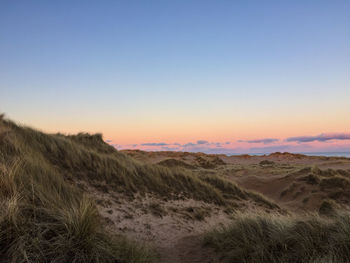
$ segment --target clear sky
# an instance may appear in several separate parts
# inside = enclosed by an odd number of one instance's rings
[[[13,120],[50,132],[74,133],[82,131],[103,133],[106,140],[118,148],[139,148],[152,150],[199,150],[209,152],[268,152],[277,150],[300,151],[350,151],[350,1],[261,1],[163,1],[4,1],[0,2],[0,110]]]

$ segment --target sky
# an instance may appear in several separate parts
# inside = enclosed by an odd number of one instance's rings
[[[0,5],[0,111],[12,120],[51,133],[61,132],[69,134],[80,132],[103,133],[105,141],[120,149],[200,151],[214,153],[261,153],[279,151],[301,152],[350,151],[350,1],[260,1],[162,1],[36,1],[13,1],[1,0]]]

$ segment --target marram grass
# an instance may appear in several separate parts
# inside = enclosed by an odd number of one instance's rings
[[[303,263],[330,262],[345,263],[350,261],[350,213],[339,212],[329,217],[322,217],[317,214],[313,214],[302,216],[297,216],[260,213],[236,214],[231,225],[214,230],[205,235],[204,244],[213,248],[222,258],[222,262],[261,263],[293,263],[298,262]]]

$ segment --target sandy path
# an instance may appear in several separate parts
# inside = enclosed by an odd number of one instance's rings
[[[183,200],[172,200],[168,201],[160,200],[150,195],[142,197],[139,196],[134,199],[129,199],[122,195],[114,192],[101,192],[92,187],[85,185],[87,192],[91,193],[97,202],[97,206],[100,213],[107,223],[110,230],[125,235],[130,238],[144,243],[155,249],[159,255],[159,263],[211,263],[220,262],[214,260],[215,256],[209,248],[203,248],[202,243],[202,234],[216,227],[229,224],[231,218],[220,207],[191,199]],[[204,218],[197,219],[198,211],[202,211]]]

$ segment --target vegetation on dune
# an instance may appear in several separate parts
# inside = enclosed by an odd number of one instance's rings
[[[161,165],[167,167],[182,167],[188,169],[195,169],[196,167],[192,165],[188,164],[185,162],[180,160],[174,159],[167,159],[159,162],[158,165]]]
[[[350,179],[342,176],[332,176],[334,177],[324,178],[322,179],[320,184],[321,188],[325,189],[330,188],[345,188],[350,185]]]
[[[124,154],[119,152],[109,145],[104,142],[101,135],[90,135],[83,133],[71,136],[65,136],[61,134],[50,135],[25,127],[21,127],[9,121],[2,121],[2,125],[7,131],[2,147],[7,151],[9,156],[20,155],[25,155],[25,158],[34,157],[49,166],[53,168],[62,176],[69,180],[82,180],[90,182],[93,185],[97,186],[108,182],[108,186],[115,191],[123,192],[128,195],[139,193],[151,192],[162,197],[172,198],[176,198],[180,196],[215,203],[221,205],[229,205],[231,201],[225,193],[215,184],[208,183],[208,180],[203,180],[192,172],[181,167],[174,167],[170,168],[159,165],[144,164],[135,160]],[[227,184],[225,180],[217,176],[215,181],[221,181],[221,184]],[[231,192],[235,192],[238,186],[234,186]],[[267,205],[264,200],[260,205]],[[258,198],[254,201],[259,202]],[[241,197],[237,195],[236,199]]]
[[[214,161],[207,160],[200,156],[197,156],[196,158],[196,162],[199,167],[201,167],[205,169],[213,169],[217,167],[217,163]],[[220,158],[217,159],[221,160]]]
[[[0,118],[0,256],[0,262],[112,262],[125,263],[129,262],[140,263],[153,262],[154,256],[150,249],[129,241],[122,236],[106,234],[101,221],[94,202],[76,187],[66,181],[59,166],[52,165],[56,158],[61,158],[63,163],[68,164],[68,158],[59,146],[61,135],[49,136],[27,128],[22,128]],[[70,144],[64,139],[65,146],[69,151]],[[98,151],[105,151],[108,146],[104,149],[98,149]],[[74,165],[74,158],[70,164]],[[69,157],[74,157],[72,153]]]
[[[254,214],[236,214],[233,222],[230,226],[215,230],[207,234],[204,240],[204,244],[212,247],[222,256],[222,262],[263,263],[269,262],[273,263],[306,262],[310,263],[323,262],[349,262],[350,254],[350,215],[347,213],[333,213],[331,217],[321,217],[316,214],[298,217],[294,216],[271,214],[256,213]],[[329,211],[329,203],[327,206],[327,211]]]
[[[337,210],[339,209],[339,205],[334,201],[330,199],[325,199],[321,204],[319,210],[319,214],[331,217],[335,215],[337,215]]]
[[[281,193],[281,197],[282,197],[288,194],[293,194],[295,198],[304,191],[308,187],[310,192],[311,188],[311,198],[313,193],[318,193],[317,196],[320,193],[325,194],[330,198],[336,201],[340,204],[347,205],[350,197],[350,170],[338,169],[333,169],[329,168],[325,169],[321,169],[316,166],[312,167],[306,167],[299,170],[295,172],[290,173],[284,178],[291,177],[296,178],[296,181],[290,183],[290,185],[284,189]],[[299,182],[304,182],[308,185],[303,185]],[[308,200],[308,197],[304,197],[304,200]],[[295,192],[298,188],[300,192]],[[307,201],[303,202],[307,204]]]
[[[204,174],[199,176],[202,180],[208,183],[217,189],[219,189],[222,194],[227,198],[232,199],[242,200],[246,200],[250,199],[255,201],[256,203],[261,204],[270,209],[279,209],[278,205],[273,202],[261,194],[250,191],[244,190],[234,183],[230,181],[224,180],[219,177],[215,175],[204,175]]]
[[[275,162],[268,160],[264,160],[260,162],[259,161],[259,165],[263,167],[270,167],[275,165]]]
[[[323,170],[316,166],[312,168],[312,173],[323,177],[329,177],[339,175],[346,177],[350,177],[350,172],[345,170],[339,169],[332,169],[330,168]]]
[[[101,134],[91,135],[84,133],[69,136],[58,134],[49,135],[27,127],[22,127],[0,117],[0,262],[123,262],[145,263],[154,261],[154,255],[151,250],[128,240],[121,236],[107,234],[94,203],[75,183],[82,181],[98,188],[103,191],[117,191],[129,196],[150,193],[163,199],[190,198],[220,205],[231,213],[237,206],[237,201],[249,201],[268,210],[282,211],[276,204],[259,194],[241,188],[231,181],[226,180],[212,170],[194,169],[184,169],[184,162],[173,159],[169,159],[158,165],[145,164],[119,152],[104,142]],[[205,237],[205,243],[215,249],[227,262],[346,262],[350,255],[350,214],[337,212],[340,206],[332,200],[324,200],[320,207],[319,215],[297,216],[258,213],[254,214],[234,214],[235,218],[231,225],[211,232]],[[321,169],[307,167],[286,176],[295,176],[312,187],[327,191],[329,198],[335,199],[343,196],[350,185],[350,172],[343,170]],[[211,211],[198,207],[192,207],[178,213],[195,220],[204,220]],[[162,217],[169,212],[158,203],[151,203],[149,209],[152,214]],[[298,184],[294,182],[283,193],[293,192]],[[219,160],[214,160],[216,165],[223,165]]]
[[[1,211],[0,222],[0,262],[126,262],[152,262],[153,255],[149,250],[131,242],[122,237],[107,235],[101,225],[101,221],[93,201],[78,190],[65,182],[57,173],[44,163],[35,159],[25,162],[16,160],[10,165],[3,161],[5,156],[1,156],[0,179],[0,207]]]
[[[316,175],[314,174],[310,174],[306,176],[301,178],[301,180],[303,180],[307,182],[308,184],[312,185],[316,185],[320,183],[321,179],[316,173]]]
[[[0,116],[0,207],[1,211],[0,222],[0,260],[6,262],[135,262],[152,262],[153,256],[150,250],[129,241],[122,237],[107,235],[93,201],[89,198],[76,186],[76,182],[83,181],[95,186],[107,186],[106,190],[118,191],[128,195],[150,192],[163,198],[191,198],[221,205],[231,206],[236,199],[246,200],[255,195],[251,192],[240,190],[238,186],[216,177],[215,181],[200,177],[188,170],[177,167],[169,168],[162,166],[141,163],[116,150],[104,142],[101,135],[80,134],[69,136],[58,134],[49,135],[27,127],[22,127]],[[262,206],[270,205],[266,200],[253,199]]]

